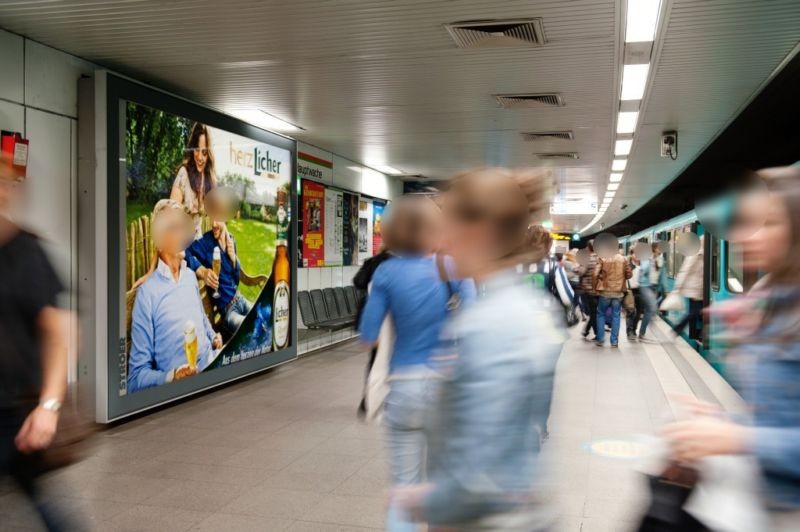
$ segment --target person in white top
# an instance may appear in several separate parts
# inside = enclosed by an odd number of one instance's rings
[[[180,166],[170,194],[171,199],[184,205],[192,217],[195,229],[195,239],[202,237],[202,217],[205,211],[204,204],[206,195],[217,186],[209,128],[205,125],[198,122],[193,126],[185,152],[184,159]]]

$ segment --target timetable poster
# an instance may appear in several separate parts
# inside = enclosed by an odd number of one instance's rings
[[[344,193],[343,198],[343,264],[346,266],[356,265],[358,253],[358,210],[359,196],[356,194]]]
[[[359,201],[358,252],[358,258],[359,264],[363,264],[365,260],[373,256],[373,202],[369,199],[362,199]]]
[[[373,230],[372,234],[373,250],[373,254],[377,254],[380,252],[382,245],[382,227],[384,211],[386,206],[386,202],[375,201],[373,204]]]
[[[324,263],[324,216],[325,186],[311,181],[303,180],[302,184],[303,240],[303,267],[322,267]]]
[[[325,266],[341,266],[343,263],[343,239],[344,235],[343,220],[343,192],[335,189],[325,188],[325,203],[324,212],[325,216],[324,231],[324,260]]]

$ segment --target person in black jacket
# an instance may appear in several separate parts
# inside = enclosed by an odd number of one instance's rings
[[[374,274],[380,264],[392,257],[391,253],[386,248],[382,248],[378,254],[366,260],[354,277],[353,284],[358,290],[360,295],[356,317],[356,324],[360,323],[361,316],[366,302],[368,288]],[[368,377],[374,363],[377,351],[377,347],[373,347],[370,352],[365,379]],[[362,398],[358,408],[358,413],[359,417],[363,417],[366,413],[366,405],[365,398]]]

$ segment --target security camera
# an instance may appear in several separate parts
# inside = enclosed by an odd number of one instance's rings
[[[673,160],[677,160],[678,150],[678,139],[676,131],[669,131],[662,133],[661,142],[661,158],[669,158]]]

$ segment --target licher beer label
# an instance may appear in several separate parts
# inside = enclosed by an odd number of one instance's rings
[[[273,312],[273,342],[275,350],[282,349],[288,345],[290,313],[290,298],[289,285],[285,280],[281,280],[276,284],[275,289]]]

